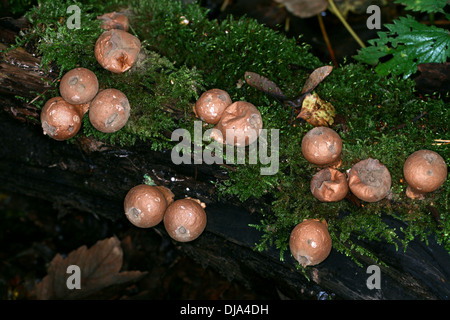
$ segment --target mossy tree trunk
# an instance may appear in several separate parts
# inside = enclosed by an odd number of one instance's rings
[[[450,293],[449,254],[431,239],[428,246],[421,242],[412,241],[405,252],[379,242],[367,242],[362,245],[380,256],[389,266],[380,266],[380,288],[369,289],[367,283],[373,273],[366,273],[368,265],[374,264],[367,258],[361,258],[362,267],[358,266],[352,260],[333,250],[330,256],[320,265],[307,268],[305,272],[309,279],[298,269],[293,258],[285,254],[285,261],[280,261],[278,251],[274,249],[259,253],[253,249],[262,234],[248,224],[258,224],[259,217],[251,211],[258,203],[241,203],[232,197],[218,201],[213,182],[227,180],[227,171],[218,165],[174,165],[170,159],[170,150],[160,152],[152,151],[146,143],[138,142],[132,147],[112,146],[87,137],[76,138],[75,143],[57,142],[43,135],[39,120],[39,110],[26,103],[24,99],[39,99],[38,95],[49,88],[48,84],[58,77],[55,73],[44,74],[39,68],[39,60],[24,50],[16,50],[2,55],[0,66],[0,179],[0,190],[6,192],[16,192],[53,201],[61,207],[76,208],[93,214],[102,219],[123,220],[123,199],[130,188],[142,181],[146,174],[159,185],[169,187],[179,199],[188,196],[200,199],[207,204],[208,224],[205,233],[194,242],[178,244],[179,249],[204,265],[216,269],[228,278],[237,280],[252,288],[264,287],[268,290],[278,290],[282,297],[293,298],[316,298],[323,292],[347,299],[448,299]],[[20,26],[16,21],[11,21],[10,26],[1,28],[3,47],[8,46]],[[163,227],[159,226],[148,232],[156,231],[164,237],[168,237]],[[386,217],[388,224],[399,223]]]

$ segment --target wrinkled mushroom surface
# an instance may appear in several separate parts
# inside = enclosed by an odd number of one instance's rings
[[[155,226],[160,223],[163,219],[167,204],[165,197],[156,186],[141,184],[130,189],[125,198],[124,203],[124,209],[127,219],[135,226],[143,228],[149,228]]]
[[[139,39],[133,35],[125,31],[117,29],[113,29],[106,31],[97,39],[95,46],[95,57],[102,67],[114,73],[122,73],[130,69],[135,63],[141,48],[141,43]]]
[[[327,127],[315,127],[306,133],[302,140],[301,147],[302,154],[308,162],[321,166],[334,166],[338,164],[340,160],[342,148],[342,141],[338,133],[332,129]]]
[[[439,188],[445,181],[447,177],[447,166],[444,159],[437,153],[433,151],[423,149],[425,150],[419,150],[411,154],[404,163],[403,171],[405,179],[408,184],[406,195],[412,199],[424,199],[426,193],[432,192]]]
[[[324,261],[330,254],[332,247],[332,242],[326,222],[321,222],[315,219],[308,219],[295,226],[291,233],[289,242],[290,250],[295,260],[297,260],[303,267],[316,265]]]
[[[208,123],[213,124],[217,124],[219,121],[224,111],[232,102],[232,101],[229,95],[226,91],[219,89],[215,88],[204,92],[196,102],[194,108],[196,115],[202,120]]]
[[[56,140],[61,141],[66,140],[75,136],[81,128],[81,121],[82,115],[80,109],[64,100],[62,97],[55,97],[48,100],[45,104],[41,112],[40,118],[43,131],[43,133]]]
[[[62,98],[68,102],[72,104],[83,104],[87,103],[93,99],[96,95],[99,88],[99,84],[96,75],[91,70],[84,68],[76,68],[67,72],[61,79],[59,86],[60,93]]]
[[[260,134],[263,124],[261,115],[258,109],[251,103],[243,101],[238,101],[229,105],[224,111],[220,119],[211,134],[211,138],[219,142],[240,147],[243,147],[255,142]]]
[[[199,202],[192,199],[187,198],[174,201],[166,210],[164,218],[164,226],[170,237],[175,240],[181,242],[186,242],[194,240],[202,234],[206,226],[207,220],[206,212]]]
[[[128,121],[130,114],[130,104],[125,94],[119,90],[115,89],[105,89],[97,94],[90,104],[89,111],[89,119],[92,125],[98,130],[102,132],[109,133],[115,132],[121,129]]]
[[[387,196],[391,187],[391,176],[388,169],[377,159],[367,158],[369,159],[362,160],[355,164],[350,170],[348,175],[349,177],[348,184],[349,182],[349,188],[356,197],[364,201],[371,202],[379,201]]]
[[[310,185],[310,189],[313,195],[319,200],[323,202],[334,202],[342,200],[347,194],[349,189],[348,186],[346,174],[332,168],[325,168],[316,173],[311,180]]]

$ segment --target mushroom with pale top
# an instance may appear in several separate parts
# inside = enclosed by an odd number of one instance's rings
[[[403,171],[405,179],[408,184],[406,194],[409,198],[414,199],[423,200],[427,193],[437,190],[445,181],[447,177],[447,166],[443,158],[436,152],[424,149],[413,152],[404,163]]]
[[[124,209],[127,219],[134,225],[141,228],[149,228],[157,225],[163,220],[165,211],[167,207],[167,203],[165,195],[157,187],[144,184],[140,184],[130,189],[127,194],[124,201]]]
[[[164,226],[170,237],[175,240],[181,242],[188,242],[197,239],[203,232],[206,226],[207,220],[207,216],[204,209],[205,205],[196,199],[186,198],[174,201],[166,210],[164,217]]]
[[[239,147],[244,147],[255,142],[260,134],[263,124],[261,115],[258,109],[251,103],[244,101],[238,101],[229,105],[224,111],[221,118],[212,131],[210,137],[216,141]]]
[[[84,114],[83,105],[73,105],[64,100],[62,97],[53,97],[46,102],[41,112],[40,119],[44,134],[56,140],[61,141],[69,139],[75,136],[81,128],[81,120]]]
[[[391,185],[391,176],[389,170],[377,159],[367,158],[369,159],[362,160],[357,163],[349,170],[348,178],[349,187],[352,193],[361,200],[368,202],[376,202],[386,197],[390,191]]]
[[[106,89],[99,92],[95,98],[91,101],[89,109],[89,119],[92,125],[98,130],[105,133],[111,133],[120,130],[127,122],[129,118],[131,108],[128,100],[125,94],[119,90],[115,89]]]
[[[196,102],[194,107],[194,111],[197,117],[206,122],[212,124],[217,124],[222,116],[224,111],[232,102],[232,101],[229,95],[226,91],[219,89],[215,88],[204,92]]]
[[[88,69],[84,68],[75,68],[65,73],[60,82],[59,86],[59,90],[62,97],[68,102],[72,104],[82,104],[87,103],[93,99],[98,92],[99,84],[95,73]]]
[[[102,33],[95,43],[95,57],[102,67],[114,73],[122,73],[130,69],[136,62],[141,47],[141,43],[139,39],[133,35],[125,31],[118,29],[112,29]]]
[[[304,221],[296,225],[292,231],[291,231],[289,243],[290,250],[295,260],[297,260],[303,267],[316,265],[324,261],[330,254],[332,247],[332,240],[328,231],[328,226],[326,222],[315,219],[305,219]]]
[[[325,168],[316,173],[311,180],[310,185],[310,189],[312,193],[319,201],[326,202],[336,202],[344,199],[347,194],[349,189],[348,186],[347,178],[345,174],[333,168]]]
[[[303,155],[307,161],[313,164],[324,167],[327,166],[332,167],[336,167],[340,165],[342,146],[343,146],[342,141],[338,133],[332,129],[327,127],[315,127],[307,132],[303,138],[301,144],[301,150]]]

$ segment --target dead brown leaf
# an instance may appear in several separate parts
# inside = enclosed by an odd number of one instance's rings
[[[65,259],[58,253],[53,259],[48,267],[47,274],[40,283],[35,286],[35,295],[38,300],[58,299],[86,299],[99,296],[104,297],[105,289],[128,285],[141,279],[147,272],[131,271],[120,272],[123,260],[123,252],[117,237],[112,237],[99,241],[89,249],[84,245],[71,252]],[[67,270],[70,265],[75,265],[80,268],[81,289],[69,289],[67,285],[67,279],[73,274]]]
[[[274,82],[263,76],[256,73],[247,71],[244,75],[245,81],[251,86],[259,90],[271,95],[279,98],[284,99],[286,98],[282,91]]]
[[[301,95],[305,93],[310,92],[316,88],[331,72],[334,68],[331,66],[323,66],[314,70],[309,76],[305,83],[301,92]]]

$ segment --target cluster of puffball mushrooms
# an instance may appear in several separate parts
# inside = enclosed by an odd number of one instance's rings
[[[129,221],[134,225],[141,228],[151,228],[163,221],[164,227],[171,238],[180,242],[188,242],[196,239],[202,234],[206,226],[207,220],[207,216],[205,210],[205,204],[198,200],[187,197],[183,199],[174,200],[174,195],[171,190],[163,186],[140,184],[130,189],[127,194],[124,201],[124,208],[125,214]]]
[[[252,103],[244,101],[239,101],[233,102],[229,95],[225,90],[214,88],[201,93],[202,94],[196,102],[194,106],[194,112],[198,118],[207,123],[215,125],[210,137],[220,143],[224,143],[240,147],[244,147],[253,143],[258,137],[263,126],[262,118],[260,112]],[[231,133],[231,137],[226,135]]]
[[[335,202],[344,199],[350,190],[360,200],[368,202],[377,202],[388,196],[391,188],[391,177],[388,169],[379,160],[370,158],[359,161],[346,173],[341,172],[337,169],[341,162],[342,141],[337,132],[327,127],[315,127],[306,133],[301,144],[301,150],[304,157],[307,161],[321,168],[312,178],[310,182],[311,193],[321,202]],[[409,198],[421,200],[425,198],[425,194],[436,190],[445,182],[447,175],[447,166],[443,158],[436,152],[424,149],[412,153],[405,162],[403,169],[404,177],[408,185],[406,194]],[[332,243],[326,221],[321,221],[314,219],[307,219],[295,226],[290,235],[290,250],[293,256],[303,267],[316,265],[325,260],[331,251]]]
[[[91,124],[100,132],[111,133],[120,130],[126,123],[130,115],[130,105],[125,94],[119,90],[111,88],[100,90],[96,74],[85,68],[76,68],[67,72],[61,79],[59,88],[60,96],[49,99],[45,104],[41,113],[41,122],[44,133],[59,141],[70,139],[76,135],[81,126],[81,120],[88,111]],[[359,161],[346,174],[337,169],[341,162],[342,139],[333,129],[326,127],[315,127],[304,136],[301,145],[301,151],[306,160],[322,169],[313,176],[310,183],[310,191],[321,202],[335,202],[344,199],[350,190],[359,199],[368,202],[376,202],[382,200],[389,194],[391,187],[391,177],[388,169],[379,160],[370,158]],[[163,221],[166,230],[173,239],[182,242],[191,241],[199,237],[206,227],[205,204],[196,199],[187,198],[174,201],[174,194],[166,187],[141,184],[130,189],[124,200],[125,215],[133,225],[143,228],[153,227]],[[226,91],[215,88],[203,93],[195,104],[194,109],[196,116],[207,123],[215,125],[210,137],[218,142],[244,147],[254,142],[258,137],[263,126],[261,114],[253,104],[245,101],[233,102]],[[95,57],[102,67],[114,73],[122,73],[130,69],[136,62],[141,46],[140,40],[128,32],[129,26],[128,18],[123,14],[114,12],[98,17],[102,22],[101,27],[105,30],[97,40],[95,46]],[[443,158],[435,152],[428,150],[419,150],[410,155],[405,162],[403,170],[405,180],[408,184],[406,195],[412,199],[423,199],[427,193],[435,191],[445,182],[447,175],[447,167]],[[303,266],[317,265],[326,259],[331,252],[332,242],[325,220],[307,219],[297,225],[291,232],[289,245],[293,257]],[[233,139],[229,141],[227,134],[232,129]]]
[[[110,88],[99,90],[99,83],[95,73],[88,69],[79,67],[71,70],[64,74],[60,81],[59,88],[60,96],[49,99],[45,104],[40,115],[43,132],[55,140],[61,141],[69,139],[75,136],[81,128],[81,121],[84,115],[88,112],[90,122],[98,130],[105,133],[112,133],[118,131],[126,124],[130,115],[130,105],[126,95],[118,89]],[[114,12],[97,17],[102,20],[101,28],[105,30],[96,41],[94,54],[97,60],[102,67],[114,73],[122,73],[130,69],[136,61],[140,50],[141,44],[138,38],[127,32],[129,28],[128,18],[123,14]]]
[[[180,242],[188,242],[196,239],[203,233],[207,223],[207,216],[205,210],[206,205],[199,200],[188,197],[174,201],[174,194],[167,187],[141,184],[129,189],[124,201],[124,209],[127,219],[134,225],[141,228],[151,228],[163,222],[165,229],[171,238]],[[259,111],[253,104],[243,101],[238,101],[233,103],[228,93],[223,90],[215,88],[203,93],[196,102],[193,110],[196,116],[207,123],[216,125],[210,137],[221,143],[227,143],[241,148],[254,142],[262,129],[262,119]],[[233,130],[233,140],[227,139],[227,130]]]

